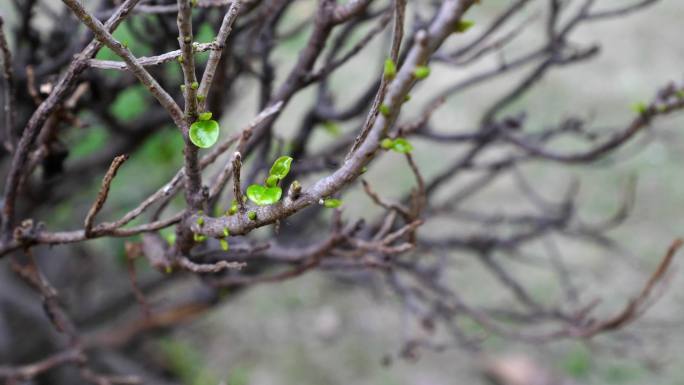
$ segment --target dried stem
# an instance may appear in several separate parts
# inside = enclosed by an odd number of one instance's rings
[[[93,234],[92,228],[95,217],[102,208],[108,196],[111,184],[118,170],[124,162],[129,158],[126,154],[115,157],[103,179],[100,190],[96,199],[87,213],[84,223],[84,232],[86,237],[91,237]]]

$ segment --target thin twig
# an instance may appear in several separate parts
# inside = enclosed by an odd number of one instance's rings
[[[22,176],[25,171],[31,147],[46,120],[58,107],[67,94],[79,75],[87,67],[82,64],[94,56],[104,44],[96,39],[88,44],[72,62],[67,70],[47,98],[43,101],[30,118],[14,151],[10,168],[6,178],[4,199],[2,211],[2,222],[0,228],[0,241],[7,242],[10,237],[10,230],[14,223],[15,207],[17,196],[21,183]],[[128,16],[139,0],[126,0],[107,21],[104,27],[106,31],[112,31]]]
[[[580,331],[581,337],[591,337],[600,333],[618,329],[634,321],[639,318],[645,309],[643,308],[646,302],[651,299],[651,293],[655,286],[663,280],[671,265],[673,258],[676,253],[684,244],[684,240],[680,239],[676,239],[670,246],[660,263],[638,295],[630,301],[624,309],[615,316],[603,321],[598,322],[587,329]]]
[[[15,107],[14,72],[12,66],[12,55],[6,37],[4,30],[4,19],[0,15],[0,59],[2,59],[3,69],[3,76],[5,85],[3,99],[4,99],[5,127],[5,135],[3,143],[6,149],[10,152],[13,150],[15,141],[14,137]]]
[[[40,361],[17,367],[0,366],[0,378],[5,378],[10,385],[14,381],[20,380],[27,381],[32,379],[38,375],[59,366],[69,363],[82,363],[85,359],[80,349],[69,349],[50,356]]]
[[[197,93],[199,104],[198,108],[201,111],[205,110],[206,100],[210,89],[213,84],[213,80],[225,46],[227,39],[231,32],[233,24],[239,14],[242,0],[234,0],[224,16],[221,26],[214,42],[215,49],[210,53]]]
[[[94,219],[97,214],[102,208],[108,196],[111,184],[118,170],[124,162],[128,159],[128,154],[116,156],[112,162],[102,181],[101,187],[96,199],[87,213],[84,223],[84,229],[86,237],[90,237],[93,233],[92,230]]]
[[[219,261],[215,263],[209,264],[201,264],[195,263],[191,261],[186,257],[182,257],[178,259],[178,264],[184,269],[192,272],[204,274],[209,273],[217,273],[225,270],[242,269],[247,263],[241,262],[237,262]]]
[[[76,17],[94,33],[97,39],[110,49],[117,55],[123,59],[129,69],[168,112],[178,127],[182,129],[186,126],[184,119],[183,113],[173,99],[138,61],[126,47],[114,38],[104,25],[84,8],[78,0],[62,0],[72,11]]]
[[[233,188],[234,198],[237,202],[240,214],[246,211],[241,188],[240,173],[241,175],[241,155],[239,152],[235,152],[232,162],[233,180]]]
[[[185,123],[183,132],[185,145],[184,151],[185,173],[185,198],[190,208],[197,211],[201,209],[204,198],[201,191],[202,181],[198,158],[198,149],[190,139],[189,130],[190,123],[196,118],[198,110],[197,93],[198,85],[195,70],[195,61],[193,47],[192,7],[189,0],[178,0],[178,6],[177,23],[179,35],[178,40],[181,52],[181,64],[184,80],[184,117]],[[185,241],[179,237],[178,242]]]
[[[145,66],[154,66],[176,60],[181,56],[181,50],[175,50],[163,54],[149,57],[139,57],[137,60],[140,65]],[[125,62],[109,60],[90,59],[87,64],[91,67],[101,69],[109,69],[125,71],[129,69]],[[194,46],[196,52],[202,52],[211,51],[217,49],[215,43],[199,43]]]

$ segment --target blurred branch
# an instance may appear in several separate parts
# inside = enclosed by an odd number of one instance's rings
[[[3,87],[5,91],[3,96],[4,102],[5,125],[3,145],[8,152],[12,152],[14,145],[14,126],[16,113],[15,108],[16,101],[15,100],[14,76],[12,56],[4,30],[4,19],[0,14],[0,51],[3,67],[3,76],[5,87]]]
[[[683,242],[676,240],[642,290],[616,315],[599,321],[590,316],[598,301],[583,302],[577,286],[579,269],[563,260],[560,251],[567,241],[579,241],[614,252],[619,248],[609,231],[627,218],[635,201],[633,184],[614,202],[618,212],[595,224],[582,221],[579,177],[548,189],[527,173],[526,165],[589,165],[610,157],[661,119],[684,110],[684,86],[670,82],[650,102],[634,105],[635,116],[607,135],[579,110],[543,127],[527,117],[538,112],[523,102],[553,71],[596,57],[599,45],[575,45],[574,33],[589,22],[621,17],[652,4],[653,0],[640,1],[595,11],[596,0],[539,2],[527,18],[530,0],[517,0],[480,15],[484,25],[465,33],[471,23],[462,18],[477,0],[444,0],[429,2],[358,0],[321,0],[309,6],[285,0],[178,0],[173,4],[126,0],[114,12],[106,1],[87,11],[78,0],[63,0],[80,22],[34,1],[16,4],[15,52],[10,53],[0,18],[0,45],[5,83],[6,147],[13,152],[0,157],[0,169],[6,170],[0,239],[0,257],[9,256],[16,274],[39,294],[55,330],[68,332],[69,346],[49,345],[61,352],[30,365],[1,366],[0,376],[13,382],[39,380],[62,383],[51,377],[51,368],[75,363],[78,377],[65,379],[103,384],[134,383],[140,378],[100,374],[88,365],[113,352],[140,352],[139,344],[208,312],[237,292],[262,283],[284,282],[318,270],[364,286],[384,282],[397,295],[406,326],[401,331],[400,357],[416,360],[422,348],[440,351],[451,347],[447,336],[474,354],[489,333],[533,344],[566,338],[584,339],[625,328],[644,313],[671,269],[673,255]],[[481,305],[465,295],[451,274],[454,265],[470,255],[509,300]],[[252,115],[246,109],[253,97],[260,113],[205,151],[190,141],[190,126],[206,111],[224,125]],[[261,179],[273,158],[280,155],[294,157],[288,176],[276,182],[277,204],[257,205],[245,198],[244,187]],[[444,120],[450,97],[468,98],[464,91],[505,76],[517,76],[511,88],[479,101],[481,109],[468,110],[469,117]],[[60,214],[63,207],[79,206],[83,190],[103,174],[99,190],[81,228],[57,232],[48,226],[69,226]],[[93,254],[86,240],[135,237],[124,242],[127,269],[124,273]],[[142,178],[126,179],[126,197],[108,197],[112,181],[126,158],[122,152],[146,161]],[[512,264],[538,269],[558,282],[560,297],[538,300],[524,271],[519,273]],[[354,219],[349,191],[363,189],[376,206]],[[126,26],[132,42],[117,41],[111,34],[132,10],[139,15]],[[387,184],[387,170],[369,167],[386,159],[393,172],[401,169],[401,189]],[[166,141],[171,120],[182,136],[183,163],[175,164],[180,148]],[[52,335],[35,325],[36,336],[26,343],[35,354]],[[151,187],[145,175],[168,172],[170,178],[144,196],[136,193]],[[208,27],[218,30],[213,42],[195,43],[195,30]],[[96,224],[95,219],[108,200],[118,219]],[[386,141],[412,140],[399,155],[385,150]],[[80,146],[100,134],[104,143],[84,157]],[[103,45],[109,47],[121,61],[93,59]],[[513,205],[504,207],[488,193],[503,188]],[[358,77],[346,80],[343,67],[365,65]],[[146,369],[157,363],[145,352],[134,357]],[[565,153],[555,148],[574,140],[582,150]],[[73,253],[78,259],[75,268],[54,261]],[[28,119],[17,145],[11,137],[22,119]],[[336,138],[321,146],[318,134],[323,128]],[[524,39],[526,50],[509,55],[511,45]],[[56,21],[36,30],[38,15]],[[1,296],[28,308],[11,290]],[[47,277],[68,294],[64,304]],[[461,321],[474,321],[483,331],[471,332]],[[414,111],[409,101],[412,91],[423,107]],[[44,315],[32,310],[31,328]],[[126,43],[136,52],[154,52],[146,57],[134,57]],[[225,210],[225,200],[234,198],[236,209]],[[140,257],[157,271],[137,267]],[[177,59],[183,73],[165,64]],[[96,329],[78,335],[75,325]],[[284,48],[297,46],[297,54],[282,54]],[[153,152],[159,164],[149,165],[148,154]],[[112,15],[104,25],[93,16]],[[123,70],[115,75],[91,69]],[[373,50],[381,35],[385,48]],[[209,52],[207,62],[195,54]],[[89,28],[80,38],[81,23]],[[539,31],[540,39],[526,38]]]

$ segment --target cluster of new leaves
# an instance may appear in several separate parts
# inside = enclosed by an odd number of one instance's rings
[[[279,201],[282,195],[282,188],[277,185],[288,175],[293,159],[288,156],[283,156],[274,161],[264,185],[253,184],[248,187],[246,193],[248,198],[257,205],[270,205]]]

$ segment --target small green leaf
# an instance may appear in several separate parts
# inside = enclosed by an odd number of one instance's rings
[[[398,138],[393,141],[391,148],[395,151],[399,153],[410,153],[413,149],[413,147],[410,142],[403,138]]]
[[[463,33],[465,32],[475,25],[475,22],[471,20],[459,20],[456,25],[455,30],[457,33]]]
[[[387,150],[392,148],[393,146],[393,140],[389,138],[386,138],[381,141],[380,145],[382,148]]]
[[[269,175],[266,180],[266,186],[269,187],[273,187],[277,185],[279,181],[279,179],[277,176],[273,175]]]
[[[383,116],[387,117],[390,116],[391,110],[390,112],[390,108],[385,104],[383,104],[379,107],[379,111]]]
[[[646,104],[642,102],[639,102],[632,105],[631,108],[633,111],[641,115],[645,114],[647,112],[648,108]]]
[[[204,101],[207,98],[205,97],[207,96],[203,95],[198,94],[196,97],[197,101],[200,102]]]
[[[227,251],[229,250],[229,246],[228,242],[224,239],[220,239],[219,242],[220,242],[220,246],[223,251]]]
[[[199,216],[196,221],[197,225],[201,227],[204,225],[204,218],[200,216]]]
[[[253,184],[248,187],[246,193],[248,198],[253,202],[258,205],[270,205],[275,203],[279,201],[282,195],[282,189],[276,186],[274,187],[267,187],[259,185]]]
[[[410,94],[406,94],[404,98],[404,102],[407,102],[411,100],[411,96]]]
[[[224,237],[228,237],[229,236],[229,232],[228,228],[224,228],[223,231],[223,235]]]
[[[427,78],[430,74],[430,68],[426,66],[417,66],[414,71],[414,75],[417,79],[421,80]]]
[[[192,143],[201,148],[208,148],[215,144],[218,139],[219,133],[219,124],[214,120],[200,120],[193,123],[190,128],[189,135]]]
[[[197,82],[193,82],[192,84],[191,82],[191,87],[193,90],[197,90],[199,87],[199,83]]]
[[[391,80],[392,79],[396,76],[396,70],[397,72],[396,66],[394,62],[391,58],[387,58],[385,62],[384,69],[384,74],[386,78]]]
[[[211,119],[212,117],[212,113],[210,112],[204,112],[199,114],[198,119],[200,121],[206,121]]]
[[[342,205],[342,201],[338,199],[332,198],[328,198],[324,200],[324,206],[327,208],[337,208],[341,206]]]
[[[290,156],[281,156],[274,162],[269,174],[276,177],[280,180],[284,179],[290,171],[291,164],[293,160]]]
[[[248,218],[253,221],[254,220],[256,220],[257,216],[255,211],[249,211],[247,214]]]

